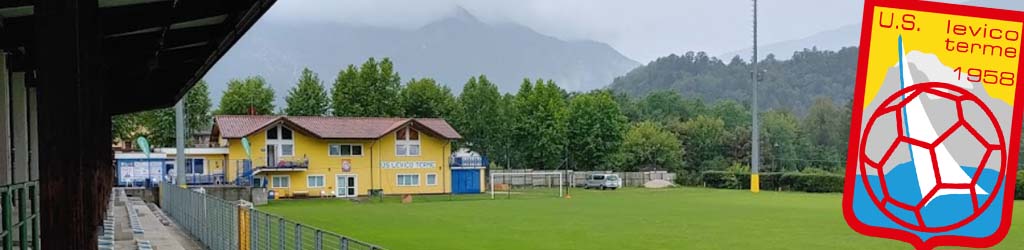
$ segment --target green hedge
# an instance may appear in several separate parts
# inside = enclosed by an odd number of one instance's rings
[[[759,174],[761,190],[768,190],[797,191],[820,193],[827,192],[842,192],[844,184],[844,178],[842,175],[832,174],[805,173],[794,172],[790,173],[763,173]],[[704,171],[702,175],[703,184],[707,187],[729,189],[749,189],[750,185],[750,173],[744,172],[712,171]]]
[[[839,192],[840,194],[843,190],[844,184],[844,178],[842,175],[832,174],[817,174],[799,173],[796,172],[792,173],[786,173],[781,176],[780,182],[784,190],[800,191],[818,193]]]
[[[708,187],[719,188],[739,189],[743,188],[735,185],[737,181],[736,179],[739,174],[731,172],[721,171],[704,171],[702,175],[703,184]]]
[[[760,185],[760,189],[765,190],[779,190],[783,189],[784,184],[780,181],[784,173],[773,172],[771,173],[759,173]],[[747,187],[749,190],[749,181]]]

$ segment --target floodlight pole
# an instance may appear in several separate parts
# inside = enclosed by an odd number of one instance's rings
[[[186,187],[186,181],[185,177],[186,173],[185,167],[185,139],[184,104],[185,98],[183,98],[177,102],[174,107],[175,111],[175,126],[176,148],[175,161],[176,181],[179,186]]]
[[[753,48],[752,67],[753,71],[751,75],[752,79],[752,143],[750,191],[754,193],[759,193],[759,167],[760,163],[759,130],[759,122],[758,115],[759,111],[758,106],[758,75],[759,73],[757,65],[758,60],[757,31],[757,0],[753,0]]]

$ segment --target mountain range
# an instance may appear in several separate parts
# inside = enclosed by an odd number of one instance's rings
[[[391,58],[404,83],[410,79],[429,77],[451,88],[457,94],[469,77],[484,74],[504,92],[516,92],[524,78],[541,78],[554,80],[562,87],[571,91],[584,91],[604,87],[615,78],[640,65],[606,44],[592,41],[566,41],[544,35],[517,24],[493,24],[482,22],[464,9],[459,8],[454,14],[414,29],[389,28],[352,25],[330,22],[269,20],[258,24],[225,55],[204,79],[210,83],[211,97],[217,102],[230,79],[259,75],[265,78],[276,92],[276,106],[281,109],[288,89],[296,83],[303,68],[307,67],[317,73],[328,89],[340,71],[350,64],[360,65],[369,58]]]

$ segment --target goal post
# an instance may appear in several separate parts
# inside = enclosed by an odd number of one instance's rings
[[[557,189],[557,197],[564,197],[567,186],[564,172],[553,171],[547,172],[497,172],[491,171],[489,178],[489,192],[492,199],[496,199],[498,192],[502,193],[510,198],[514,195],[527,194],[540,194],[543,196],[555,196],[554,190]],[[546,194],[550,191],[550,195]]]

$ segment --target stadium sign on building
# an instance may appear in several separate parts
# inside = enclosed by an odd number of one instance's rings
[[[381,163],[381,167],[385,169],[399,169],[403,168],[407,169],[420,168],[436,168],[436,162],[432,161],[386,161]]]

